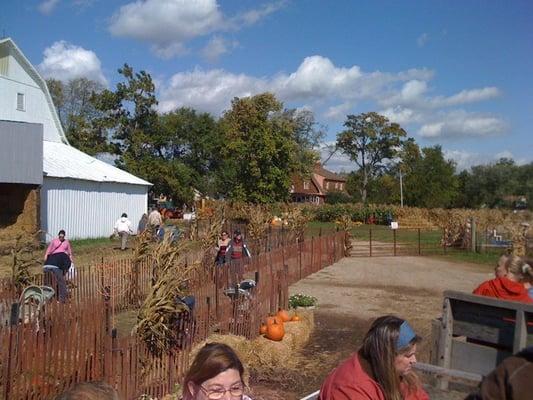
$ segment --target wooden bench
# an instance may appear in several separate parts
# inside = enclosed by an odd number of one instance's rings
[[[439,369],[439,385],[441,389],[447,389],[449,381],[453,381],[455,377],[463,375],[472,379],[486,375],[496,367],[502,360],[528,346],[533,345],[533,305],[487,297],[454,291],[445,291],[443,295],[443,311],[442,318],[433,321],[432,330],[432,343],[430,357],[430,362]],[[421,364],[419,369],[432,369]]]

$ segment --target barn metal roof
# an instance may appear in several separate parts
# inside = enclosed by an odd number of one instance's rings
[[[45,177],[67,178],[103,182],[107,182],[124,183],[147,186],[151,186],[152,184],[129,173],[97,159],[82,152],[69,145],[57,142],[43,141],[43,172]]]

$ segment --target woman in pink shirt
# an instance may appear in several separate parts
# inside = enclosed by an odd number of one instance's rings
[[[66,234],[64,230],[60,230],[58,234],[58,238],[53,239],[50,243],[47,249],[44,258],[45,262],[49,256],[54,254],[63,253],[67,254],[71,262],[73,258],[71,246],[69,241],[65,237]]]
[[[57,282],[58,296],[60,301],[63,302],[67,299],[67,291],[65,279],[65,275],[71,267],[72,261],[72,250],[69,241],[65,237],[65,230],[60,230],[58,234],[58,238],[53,239],[50,243],[47,249],[44,257],[45,261],[44,269],[45,271],[53,274]]]

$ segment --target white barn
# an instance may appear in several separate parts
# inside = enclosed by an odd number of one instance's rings
[[[47,235],[47,240],[56,235],[60,229],[65,229],[69,238],[73,239],[106,237],[111,233],[116,219],[125,212],[135,225],[147,210],[148,192],[150,183],[82,152],[69,145],[64,133],[45,81],[10,38],[0,39],[0,120],[43,124],[43,181],[40,191],[40,227]]]

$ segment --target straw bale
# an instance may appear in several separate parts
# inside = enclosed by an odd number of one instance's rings
[[[279,369],[281,365],[285,369],[291,368],[297,371],[300,360],[297,354],[309,339],[313,328],[314,318],[313,311],[304,310],[297,313],[301,320],[297,322],[289,322],[285,323],[285,337],[280,341],[273,341],[261,336],[250,341],[243,337],[229,334],[229,335],[214,334],[209,336],[208,339],[200,343],[192,349],[190,360],[192,361],[200,349],[207,343],[217,342],[226,344],[233,348],[243,363],[247,372],[246,381],[248,380],[248,373],[252,373],[258,380],[269,379],[279,376]]]

